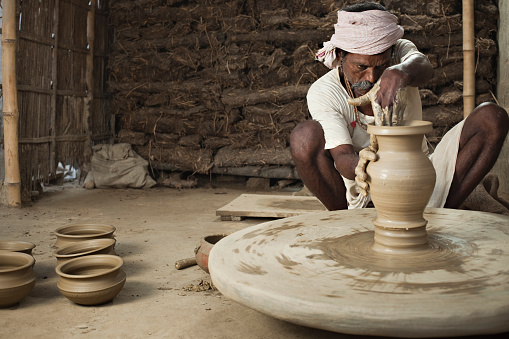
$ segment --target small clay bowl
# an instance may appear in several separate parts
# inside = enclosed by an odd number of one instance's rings
[[[114,238],[113,234],[116,229],[114,226],[103,224],[70,224],[56,229],[55,232],[57,239],[54,245],[57,249],[66,245],[77,242],[87,240],[103,238]]]
[[[76,304],[85,305],[99,305],[105,303],[114,299],[123,287],[126,281],[126,274],[122,269],[123,259],[115,255],[98,254],[84,256],[72,259],[56,266],[56,272],[59,276],[57,286],[61,294]]]
[[[195,255],[196,261],[198,266],[206,272],[209,273],[208,264],[209,253],[215,244],[229,234],[217,234],[215,235],[210,235],[205,237],[201,239],[199,244],[195,250]]]
[[[100,254],[108,254],[115,255],[114,247],[116,242],[116,240],[112,238],[103,238],[97,239],[87,240],[69,244],[61,247],[54,251],[53,255],[57,260],[57,265],[72,259],[83,256],[87,255]]]
[[[18,252],[25,253],[31,255],[32,255],[32,251],[35,247],[35,244],[29,242],[19,241],[0,241],[0,251]]]
[[[35,260],[31,255],[24,253],[16,252],[0,251],[0,306],[1,308],[13,306],[18,303],[31,293],[36,281],[36,276],[33,267]]]

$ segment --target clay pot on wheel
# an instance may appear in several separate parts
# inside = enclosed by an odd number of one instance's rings
[[[114,238],[113,234],[116,229],[114,226],[102,224],[70,224],[56,229],[55,232],[57,239],[54,245],[57,249],[66,245],[77,242],[85,240],[97,239],[102,238]]]
[[[206,272],[209,273],[208,264],[209,253],[215,244],[222,239],[228,235],[226,234],[219,234],[215,235],[210,235],[205,237],[201,239],[199,244],[195,250],[195,254],[197,265]]]
[[[108,254],[115,255],[114,247],[116,242],[116,240],[112,238],[106,238],[102,239],[97,239],[87,240],[69,244],[59,248],[52,253],[57,258],[57,264],[60,264],[69,260],[79,257],[87,255],[102,254]]]
[[[31,255],[32,255],[32,250],[36,247],[35,244],[29,242],[21,241],[0,241],[0,251],[18,252],[25,253]]]
[[[79,257],[72,259],[57,266],[56,271],[59,276],[57,286],[60,292],[67,298],[77,304],[86,305],[97,305],[105,303],[114,299],[123,287],[126,281],[126,274],[122,269],[123,261],[120,257],[113,255],[98,254]]]
[[[368,126],[368,133],[376,135],[379,145],[377,161],[369,163],[366,169],[368,175],[369,191],[372,200],[377,211],[377,216],[373,221],[375,228],[375,242],[373,249],[380,252],[403,253],[410,251],[423,250],[428,248],[426,228],[427,221],[423,218],[423,213],[434,189],[435,181],[435,171],[431,162],[422,150],[422,146],[424,134],[432,131],[432,123],[425,121],[409,121],[400,126]]]
[[[29,295],[35,285],[36,277],[33,268],[35,261],[31,255],[25,253],[0,251],[0,307],[9,307],[15,305]]]

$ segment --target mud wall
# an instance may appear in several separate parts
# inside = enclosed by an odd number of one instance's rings
[[[116,116],[117,141],[131,143],[136,151],[150,162],[154,168],[202,173],[225,173],[282,178],[297,178],[288,149],[289,134],[298,123],[309,117],[305,97],[310,84],[329,70],[313,58],[314,54],[331,35],[337,18],[337,10],[356,1],[303,0],[293,1],[272,0],[244,1],[117,0],[110,3],[110,24],[115,30],[115,40],[110,57],[108,90],[113,99],[111,108]],[[427,138],[435,145],[447,130],[462,119],[462,29],[460,0],[429,0],[417,2],[398,0],[387,0],[382,3],[398,17],[405,30],[405,38],[412,40],[428,57],[435,69],[435,77],[421,92],[424,119],[434,122],[434,131]],[[498,11],[495,1],[477,1],[475,23],[477,57],[476,78],[477,102],[493,101],[496,81],[496,38]]]
[[[499,1],[499,9],[500,13],[499,17],[498,38],[499,50],[497,80],[497,97],[500,105],[509,111],[509,2],[505,1]],[[498,160],[494,167],[493,172],[498,175],[500,183],[499,191],[509,195],[509,135],[507,137]]]

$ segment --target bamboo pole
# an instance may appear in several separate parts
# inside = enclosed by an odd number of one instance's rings
[[[16,0],[2,0],[3,9],[2,36],[1,40],[2,52],[2,75],[3,107],[4,137],[5,163],[5,177],[4,182],[6,186],[6,199],[8,207],[21,207],[21,184],[19,163],[18,140],[18,127],[19,115],[17,93],[16,62],[16,51],[17,43],[16,34],[17,30],[16,23]]]
[[[84,172],[89,172],[89,166],[92,153],[91,136],[92,134],[90,120],[92,115],[94,95],[94,51],[95,29],[94,23],[95,21],[96,0],[91,0],[90,3],[91,7],[87,16],[87,43],[89,48],[89,52],[86,58],[86,74],[87,96],[85,100],[85,127],[87,135],[87,138],[84,150]]]
[[[474,24],[474,0],[462,0],[463,31],[463,70],[464,74],[463,87],[464,117],[466,118],[475,107],[475,47]]]
[[[57,146],[56,137],[56,114],[58,78],[58,55],[59,43],[58,45],[59,37],[59,0],[55,0],[55,4],[53,18],[54,16],[54,26],[53,30],[54,32],[52,70],[52,83],[53,87],[51,93],[51,111],[50,132],[51,136],[50,153],[50,172],[52,176],[56,177],[56,144]]]

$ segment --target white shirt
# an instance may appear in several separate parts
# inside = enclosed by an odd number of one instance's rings
[[[369,135],[356,121],[354,107],[346,102],[350,96],[340,81],[339,69],[335,68],[316,81],[310,88],[307,95],[308,107],[312,118],[320,123],[324,132],[325,142],[325,149],[331,149],[344,144],[349,144],[353,146],[355,152],[358,152],[369,145]],[[422,120],[422,108],[418,87],[405,87],[406,103],[403,115],[403,120]],[[411,41],[404,39],[399,39],[393,47],[393,57],[390,65],[400,64],[413,55],[419,55],[424,56]],[[369,203],[370,199],[359,194],[355,181],[343,177],[347,191],[346,195],[348,203],[348,208],[363,208]],[[365,124],[374,123],[374,117],[365,115],[359,111],[359,120]],[[423,151],[427,151],[427,146],[423,139]]]
[[[335,68],[313,83],[308,92],[307,97],[308,107],[312,118],[320,123],[324,132],[325,140],[325,149],[331,149],[344,144],[348,144],[353,145],[355,151],[358,152],[369,145],[369,136],[366,131],[355,122],[355,112],[353,106],[346,102],[349,97],[348,93],[340,81],[339,69]],[[422,107],[419,92],[417,87],[406,87],[407,105],[404,112],[403,119],[408,120],[422,120]],[[398,64],[404,61],[412,55],[424,55],[418,51],[415,45],[408,40],[400,39],[394,45],[392,65]],[[359,112],[359,117],[362,123],[373,123],[374,117],[365,115]]]

